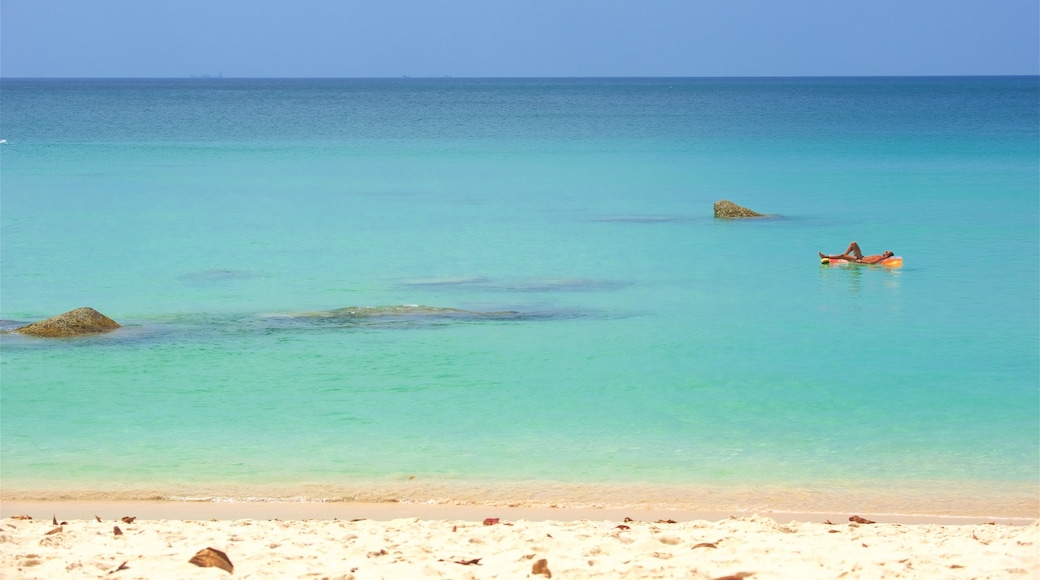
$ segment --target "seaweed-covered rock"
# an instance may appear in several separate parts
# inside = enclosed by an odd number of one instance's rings
[[[721,200],[714,203],[714,214],[716,218],[722,218],[731,219],[738,218],[761,217],[764,215],[744,207],[738,205],[728,200]]]
[[[40,337],[68,337],[99,333],[108,332],[120,327],[121,325],[90,307],[83,307],[37,322],[15,329],[14,332]]]

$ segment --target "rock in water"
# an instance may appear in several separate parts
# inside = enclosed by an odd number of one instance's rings
[[[87,307],[75,309],[60,315],[15,329],[14,332],[40,337],[69,337],[90,334],[108,332],[122,326],[94,309]]]
[[[729,219],[736,218],[763,217],[764,214],[761,214],[736,204],[727,200],[721,200],[714,203],[714,214],[716,218],[725,218]]]

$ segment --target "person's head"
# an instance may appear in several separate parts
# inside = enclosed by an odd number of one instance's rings
[[[885,250],[882,255],[883,258],[887,258],[892,256],[895,254],[890,250]]]

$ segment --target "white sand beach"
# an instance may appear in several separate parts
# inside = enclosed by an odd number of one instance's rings
[[[231,504],[160,502],[5,502],[0,527],[0,575],[4,578],[318,578],[341,579],[418,578],[686,578],[702,579],[859,578],[1040,578],[1040,521],[937,518],[876,517],[876,523],[855,523],[846,516],[806,514],[732,515],[631,511],[628,517],[620,510],[543,510],[470,506],[424,506],[361,504]],[[190,563],[194,556],[207,548],[225,553],[232,571]]]

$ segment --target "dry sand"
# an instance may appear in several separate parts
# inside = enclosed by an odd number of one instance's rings
[[[0,577],[7,578],[356,578],[559,578],[872,578],[1040,578],[1040,521],[922,518],[869,516],[879,523],[850,523],[849,515],[783,514],[734,516],[629,510],[629,522],[620,510],[529,510],[480,506],[438,506],[351,504],[231,504],[156,502],[4,502],[0,524]],[[188,561],[206,547],[224,552],[233,566],[233,574],[216,567],[200,568]],[[33,520],[14,518],[19,515],[32,515]]]

